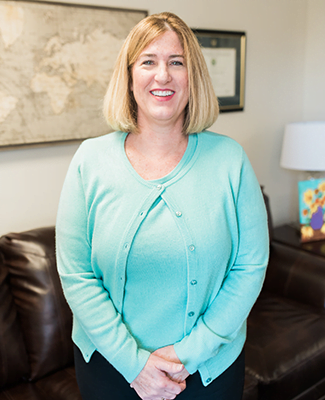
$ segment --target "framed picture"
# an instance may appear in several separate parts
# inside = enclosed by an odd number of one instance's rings
[[[212,81],[214,89],[219,101],[220,111],[240,111],[244,109],[245,81],[246,34],[243,32],[238,32],[214,30],[193,29],[201,46],[208,68]]]
[[[0,149],[8,146],[76,140],[102,135],[109,131],[101,112],[102,103],[114,66],[119,51],[129,31],[142,19],[147,16],[148,11],[34,1],[0,1]]]
[[[325,240],[325,178],[321,179],[315,179],[298,182],[299,198],[299,213],[301,236],[301,242],[307,242],[321,240]]]

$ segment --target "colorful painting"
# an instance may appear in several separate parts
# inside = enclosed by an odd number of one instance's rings
[[[325,240],[325,178],[317,179],[302,181],[298,182],[299,194],[299,210],[301,234],[301,241],[305,242],[321,240]]]

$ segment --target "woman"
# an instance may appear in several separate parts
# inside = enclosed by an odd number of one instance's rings
[[[266,214],[259,186],[251,166],[241,147],[228,137],[205,131],[217,119],[218,105],[201,51],[194,34],[180,18],[169,12],[147,17],[131,31],[120,53],[104,102],[104,115],[116,132],[83,142],[72,161],[63,187],[57,219],[57,261],[64,291],[73,313],[73,340],[75,344],[76,373],[83,399],[139,399],[148,400],[177,399],[215,399],[239,400],[242,394],[244,377],[243,347],[246,333],[246,319],[260,291],[268,258],[268,242]]]

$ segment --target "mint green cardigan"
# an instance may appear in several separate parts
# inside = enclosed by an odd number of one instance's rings
[[[57,263],[64,293],[73,313],[73,340],[80,349],[87,363],[96,349],[130,382],[134,381],[155,347],[145,343],[157,343],[157,347],[173,344],[177,355],[190,374],[199,371],[204,385],[207,385],[233,363],[242,350],[246,336],[246,319],[261,289],[267,264],[269,247],[266,211],[258,182],[246,155],[240,145],[228,137],[206,131],[201,133],[190,135],[187,150],[177,167],[162,179],[147,181],[139,176],[128,161],[124,149],[126,133],[116,132],[98,138],[86,140],[79,148],[70,165],[62,191],[57,217],[56,234]],[[166,336],[162,329],[142,335],[141,340],[132,335],[132,322],[139,318],[144,322],[159,312],[159,303],[146,295],[138,281],[127,280],[128,258],[133,244],[142,225],[151,232],[155,232],[155,217],[148,217],[159,200],[175,223],[182,239],[177,245],[182,254],[184,277],[180,282],[168,282],[168,278],[156,279],[165,296],[161,296],[161,305],[173,297],[177,284],[184,295],[183,304],[175,304],[175,317],[160,315],[162,325],[175,327],[176,336]],[[123,312],[126,282],[132,293],[138,291],[146,305],[156,304],[143,316],[141,312],[125,320],[129,308]],[[132,257],[132,270],[141,269],[136,257]],[[167,233],[162,239],[165,243],[172,242]],[[155,264],[155,251],[153,247],[151,262]]]

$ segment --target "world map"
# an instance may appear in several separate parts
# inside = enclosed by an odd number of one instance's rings
[[[127,35],[134,25],[147,15],[145,11],[122,10],[97,7],[87,7],[47,3],[8,1],[0,1],[0,146],[4,146],[81,139],[102,135],[110,131],[101,113],[102,103],[114,66],[119,51]]]

